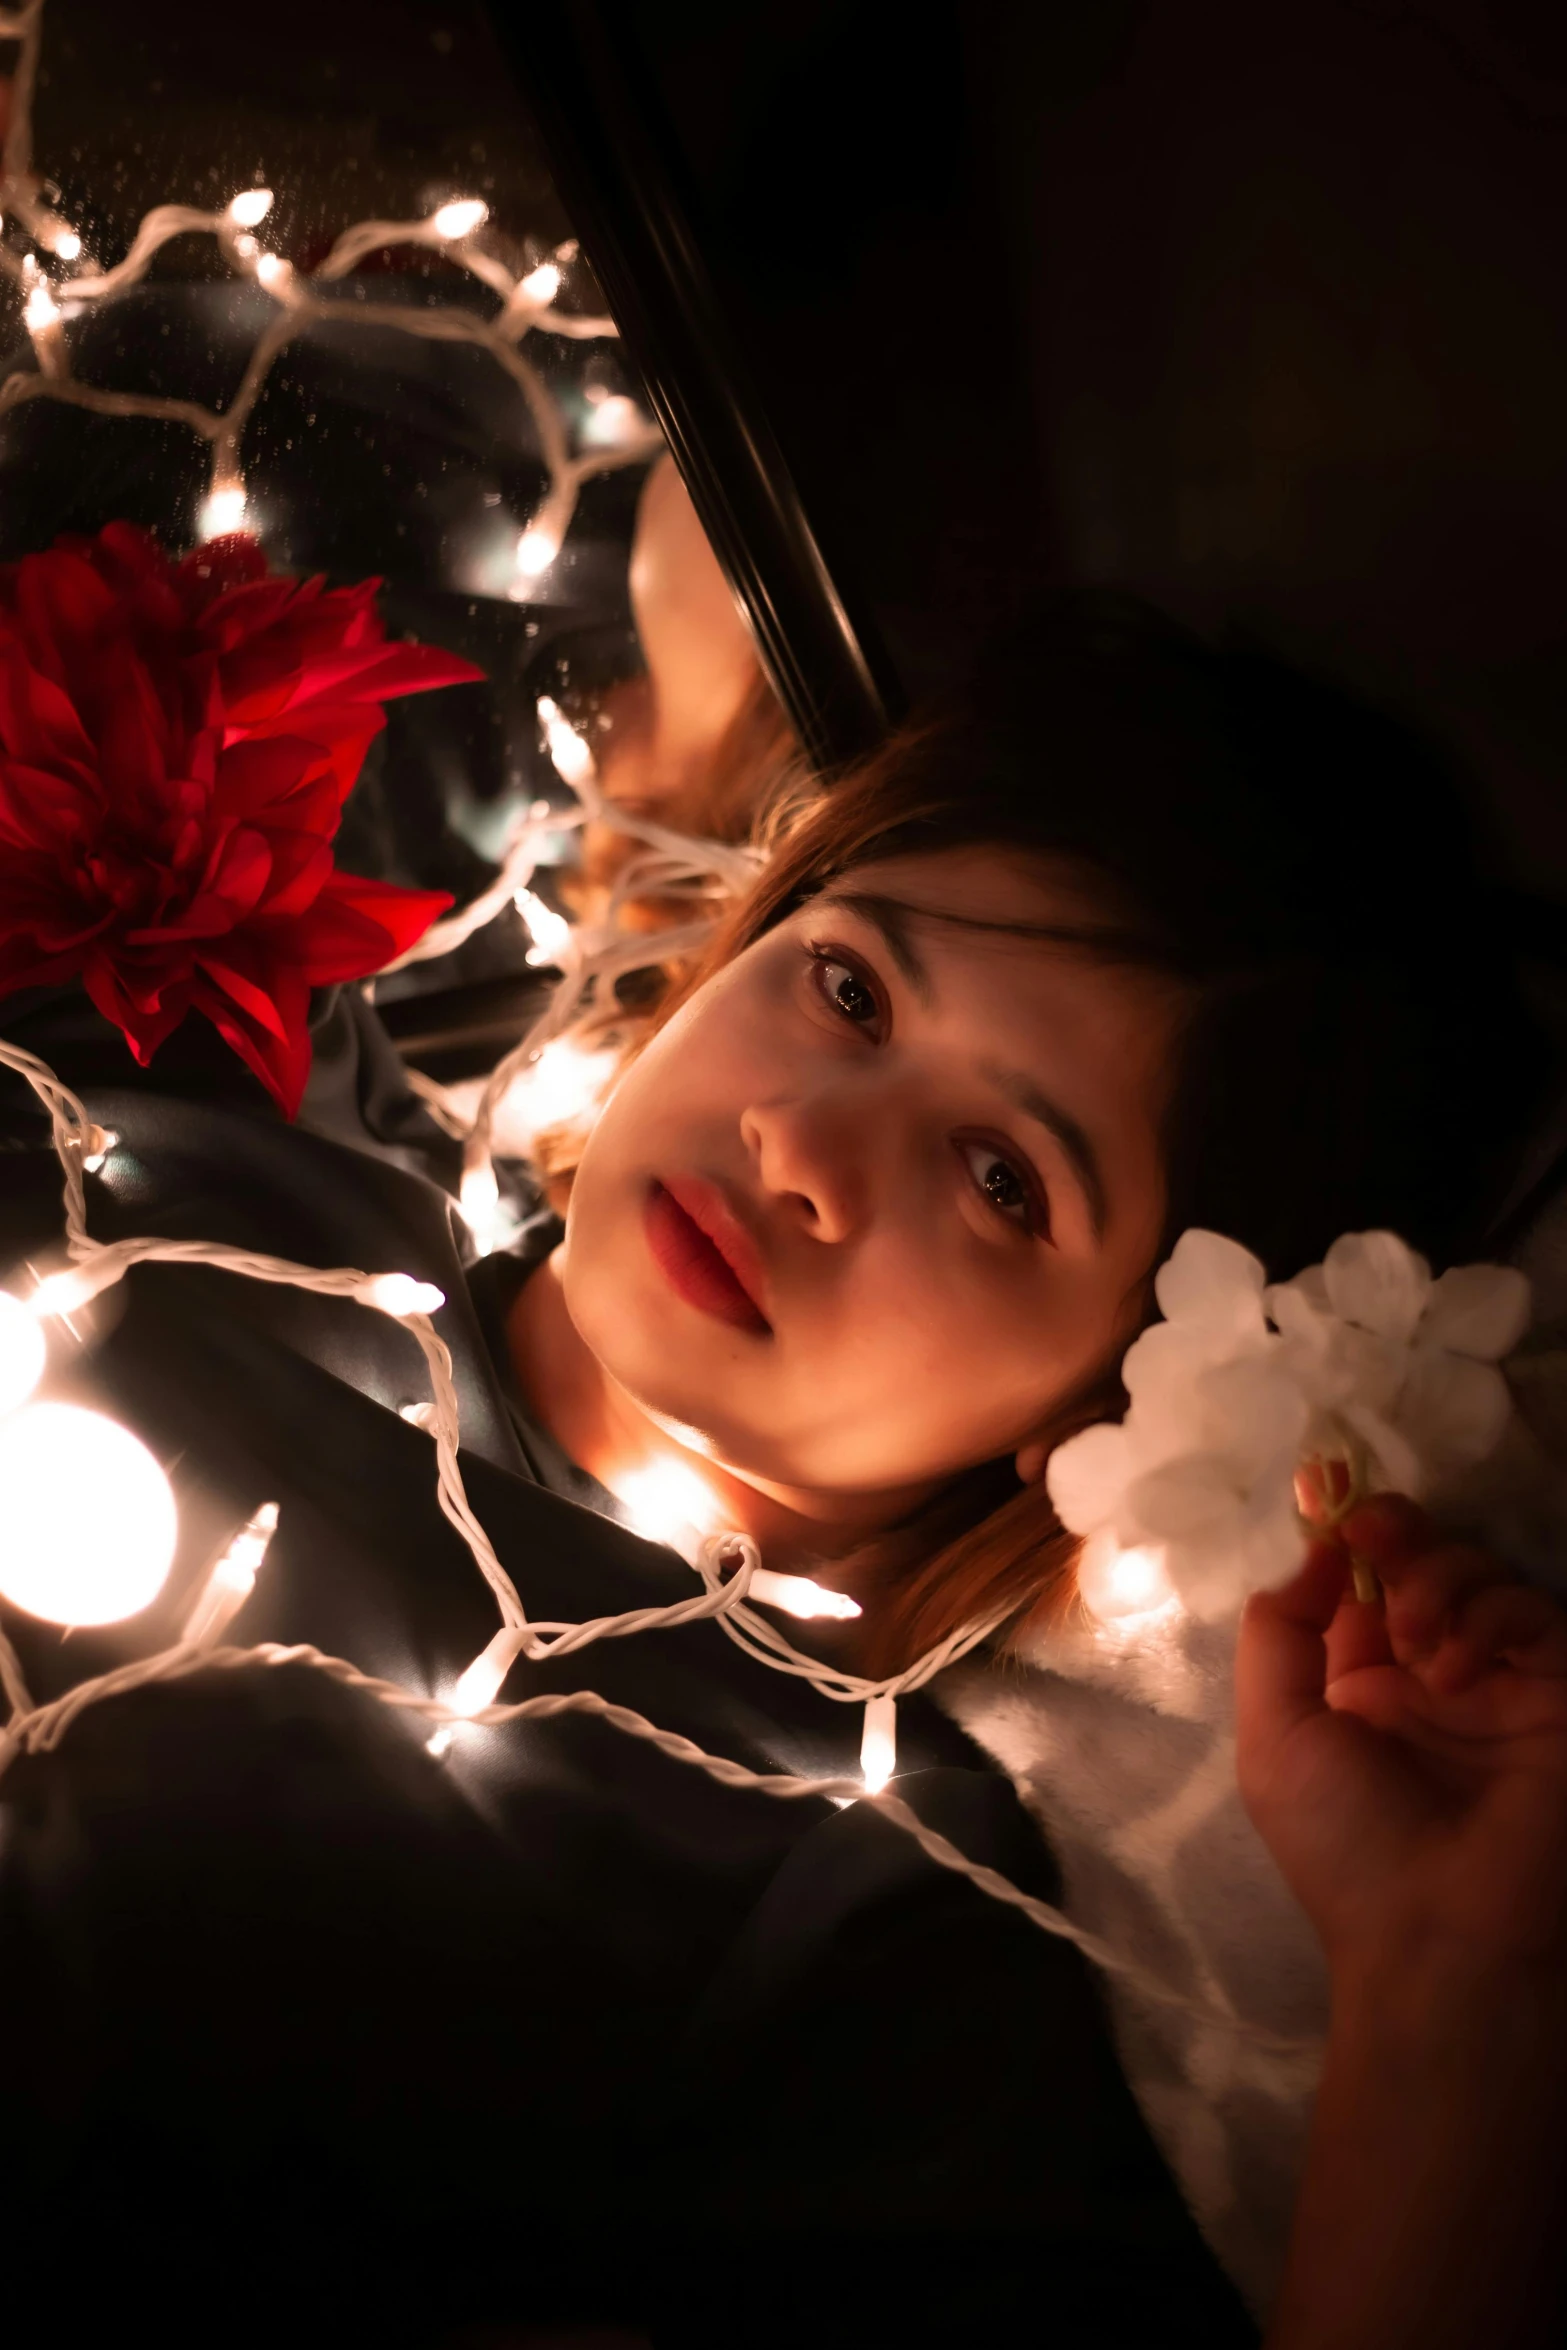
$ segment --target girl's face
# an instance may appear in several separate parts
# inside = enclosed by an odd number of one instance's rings
[[[802,1495],[913,1499],[959,1469],[1017,1448],[1135,1329],[1164,1214],[1159,1132],[1177,1001],[1169,983],[1063,948],[962,926],[964,921],[1084,924],[1083,906],[1064,884],[997,851],[974,849],[863,866],[771,931],[708,982],[654,1038],[611,1095],[576,1175],[561,1266],[567,1310],[609,1377],[673,1434],[745,1480]]]

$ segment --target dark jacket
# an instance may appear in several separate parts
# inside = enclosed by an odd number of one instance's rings
[[[1074,1951],[937,1867],[873,1810],[733,1791],[592,1719],[461,1732],[444,1762],[426,1752],[428,1729],[300,1666],[206,1674],[86,1710],[54,1753],[17,1760],[0,1782],[0,2030],[5,2034],[4,2253],[10,2309],[48,2311],[55,2338],[100,2340],[112,2314],[157,2303],[162,2338],[400,2343],[573,2338],[559,2326],[615,2323],[679,2349],[920,2342],[1223,2343],[1255,2338],[1180,2203],[1119,2076],[1092,1983]],[[70,1637],[6,1614],[36,1697],[172,1638],[204,1565],[263,1499],[281,1504],[279,1532],[235,1637],[312,1644],[423,1692],[446,1687],[496,1628],[494,1601],[436,1505],[432,1444],[396,1407],[424,1393],[418,1351],[379,1315],[205,1270],[142,1268],[115,1293],[92,1345],[53,1373],[136,1428],[173,1471],[182,1540],[167,1597],[134,1624]],[[122,1144],[90,1195],[91,1226],[243,1241],[307,1263],[405,1271],[439,1284],[462,1405],[468,1492],[534,1619],[571,1619],[692,1594],[683,1562],[531,1482],[465,1288],[450,1200],[383,1152],[284,1127],[244,1092],[196,1101],[141,1082],[87,1097]],[[743,1657],[716,1626],[697,1623],[514,1669],[505,1692],[589,1686],[753,1769],[831,1775],[856,1768],[860,1714]],[[1009,1787],[935,1706],[900,1707],[900,1790],[967,1850],[1049,1897],[1055,1870]],[[9,1085],[0,1101],[0,1238],[7,1267],[58,1245],[58,1175],[31,1100]]]

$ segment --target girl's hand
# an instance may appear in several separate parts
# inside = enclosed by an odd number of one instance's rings
[[[1442,1545],[1422,1511],[1398,1497],[1369,1500],[1312,1548],[1301,1574],[1280,1592],[1254,1596],[1243,1617],[1237,1660],[1238,1765],[1242,1795],[1254,1821],[1321,1937],[1336,1979],[1435,1966],[1460,1984],[1514,1964],[1557,1980],[1567,2013],[1567,1613],[1547,1594],[1514,1581],[1481,1551]],[[1351,1589],[1350,1549],[1380,1577],[1386,1604],[1360,1603]]]

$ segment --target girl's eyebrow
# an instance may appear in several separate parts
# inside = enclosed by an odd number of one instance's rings
[[[919,953],[909,932],[910,918],[918,918],[920,911],[878,894],[848,890],[835,890],[825,893],[826,902],[841,905],[876,929],[900,972],[923,1003],[932,1003],[936,992],[929,968]]]
[[[1054,1138],[1070,1162],[1086,1198],[1096,1239],[1103,1240],[1106,1217],[1106,1194],[1101,1166],[1089,1135],[1081,1124],[1041,1089],[1026,1073],[1008,1070],[986,1061],[978,1064],[980,1074],[1002,1091],[1022,1113],[1045,1128]]]
[[[1023,1072],[1004,1069],[989,1062],[979,1064],[980,1073],[1025,1115],[1048,1131],[1066,1156],[1085,1196],[1096,1238],[1103,1240],[1107,1211],[1106,1189],[1100,1159],[1084,1126]],[[966,921],[965,917],[911,906],[875,893],[841,890],[824,893],[827,902],[842,905],[876,930],[903,976],[923,1003],[930,1004],[936,995],[935,982],[910,933],[910,923],[920,920],[952,921],[960,926],[1011,931],[1015,926]],[[1058,938],[1062,935],[1043,927],[1016,926],[1027,935]]]

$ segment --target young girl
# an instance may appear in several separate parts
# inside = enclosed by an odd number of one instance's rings
[[[568,1214],[473,1282],[513,1384],[507,1428],[441,1219],[406,1176],[216,1106],[90,1093],[127,1155],[101,1226],[239,1237],[306,1261],[397,1266],[446,1289],[475,1506],[540,1621],[690,1596],[686,1570],[526,1482],[616,1515],[634,1477],[675,1471],[768,1562],[854,1593],[863,1611],[833,1654],[879,1674],[973,1621],[1007,1616],[989,1672],[1070,1605],[1073,1560],[1041,1475],[1065,1433],[1119,1410],[1118,1368],[1174,1236],[1206,1225],[1292,1275],[1342,1232],[1388,1225],[1442,1262],[1470,1255],[1541,1085],[1541,1062],[1440,771],[1395,732],[1255,660],[1214,654],[1115,607],[1042,625],[956,722],[898,742],[784,830],[724,939],[624,1069],[576,1165]],[[661,2345],[987,2339],[1037,2315],[1041,2338],[1099,2344],[1247,2338],[1141,2137],[1069,1949],[926,1861],[867,1805],[786,1804],[720,1786],[580,1715],[479,1733],[441,1760],[321,1675],[283,1668],[194,1679],[95,1708],[4,1781],[0,1941],[8,2010],[34,2020],[14,2054],[7,2180],[29,2283],[56,2273],[87,2208],[131,2273],[155,2272],[174,2212],[183,2274],[221,2293],[233,2247],[264,2229],[270,2260],[247,2288],[264,2331],[308,2311],[417,2342],[477,2319],[621,2319]],[[1270,2350],[1409,2350],[1554,2340],[1567,2038],[1567,1630],[1555,1605],[1388,1501],[1313,1548],[1294,1583],[1249,1607],[1238,1638],[1239,1774],[1255,1820],[1327,1956],[1332,2022],[1288,2267],[1266,2325]],[[93,1358],[116,1409],[191,1473],[224,1525],[275,1497],[283,1512],[242,1636],[316,1645],[390,1679],[445,1687],[490,1634],[485,1595],[434,1509],[427,1439],[402,1415],[408,1369],[353,1306],[153,1269]],[[514,1668],[505,1691],[593,1689],[758,1772],[842,1773],[853,1712],[734,1653],[711,1622]],[[900,1787],[970,1855],[1053,1899],[1049,1869],[959,1733],[916,1704],[900,1720]],[[10,1252],[38,1249],[59,1211],[53,1159],[19,1118],[8,1195]],[[32,1640],[22,1661],[44,1695],[95,1659]],[[1377,1565],[1386,1607],[1350,1600],[1345,1540]]]
[[[1544,1067],[1448,776],[1399,731],[1257,658],[1209,654],[1142,614],[1106,606],[1047,622],[986,680],[967,715],[896,743],[783,831],[756,891],[622,1073],[574,1168],[565,1232],[541,1233],[512,1271],[508,1336],[523,1424],[582,1472],[570,1490],[607,1508],[661,1465],[706,1490],[709,1522],[753,1533],[765,1559],[852,1592],[864,1614],[833,1652],[877,1673],[897,1669],[970,1621],[1012,1609],[992,1670],[962,1675],[959,1713],[1033,1788],[1046,1821],[1072,1817],[1072,1770],[1117,1784],[1106,1741],[1135,1731],[1119,1701],[1099,1717],[1099,1756],[1055,1727],[1019,1746],[1016,1656],[1064,1616],[1075,1547],[1054,1518],[1040,1473],[1065,1433],[1122,1408],[1116,1367],[1151,1310],[1151,1271],[1196,1224],[1242,1239],[1282,1279],[1349,1230],[1391,1226],[1443,1264],[1481,1250]],[[1279,1870],[1250,1862],[1252,1914],[1289,1944],[1293,1893],[1326,1951],[1333,2027],[1272,2343],[1548,2339],[1567,2044],[1567,1623],[1552,1601],[1389,1501],[1313,1550],[1296,1584],[1248,1609],[1238,1647],[1240,1788]],[[1253,2083],[1251,2153],[1295,2189],[1286,2116]],[[1256,2297],[1270,2297],[1285,2251],[1275,2209],[1233,2263]],[[1345,1540],[1382,1572],[1385,1612],[1348,1595]]]

